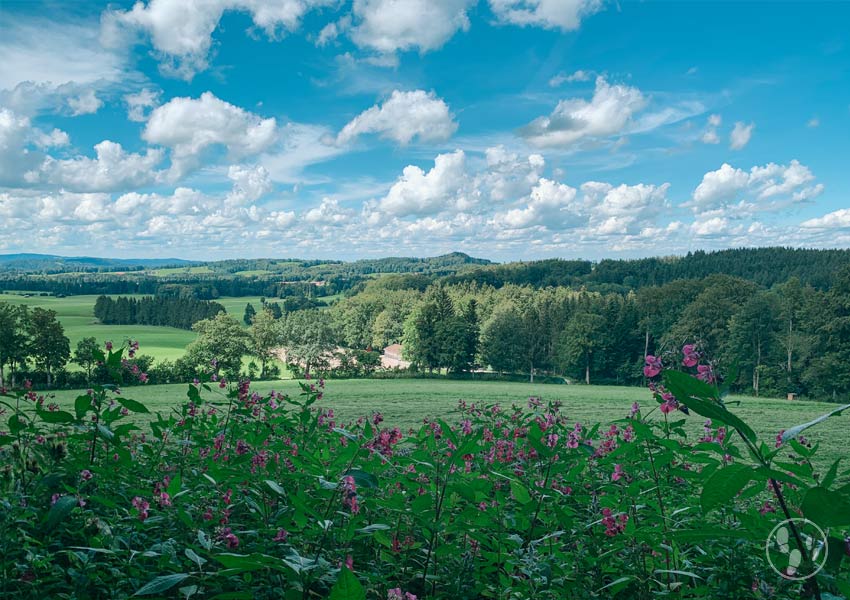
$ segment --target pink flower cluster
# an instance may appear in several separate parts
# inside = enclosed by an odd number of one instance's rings
[[[404,592],[399,588],[395,588],[388,590],[387,600],[417,600],[417,596],[409,592]]]
[[[145,521],[149,515],[148,511],[150,507],[150,503],[146,500],[138,496],[137,496],[132,499],[131,503],[132,507],[138,511],[138,517],[140,521]]]
[[[356,490],[356,482],[352,476],[344,476],[342,486],[343,506],[349,509],[352,514],[358,514],[360,510],[360,506],[358,502],[358,498]]]
[[[612,537],[617,535],[625,530],[626,523],[628,522],[628,514],[622,513],[615,517],[610,508],[603,508],[602,511],[603,517],[601,522],[606,527],[605,535]]]

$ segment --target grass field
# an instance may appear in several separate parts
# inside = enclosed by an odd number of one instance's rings
[[[96,337],[99,342],[112,341],[118,345],[126,339],[139,340],[141,354],[149,355],[159,360],[166,359],[173,360],[183,355],[186,346],[197,337],[194,332],[175,328],[138,325],[102,325],[93,317],[93,309],[97,295],[84,295],[64,297],[35,296],[29,297],[12,294],[0,294],[0,302],[5,302],[55,310],[73,349],[78,341],[85,337]],[[231,314],[241,322],[246,304],[250,301],[257,310],[260,306],[260,297],[227,297],[216,300]],[[75,368],[72,363],[68,368]]]
[[[545,400],[561,400],[564,405],[563,412],[569,419],[585,423],[604,422],[624,418],[635,400],[642,405],[644,413],[657,405],[647,389],[631,387],[567,385],[413,379],[360,380],[328,380],[321,406],[335,409],[340,424],[377,411],[384,415],[386,425],[417,428],[425,418],[444,418],[450,421],[459,399],[478,404],[501,403],[504,407],[514,403],[523,404],[531,396],[538,396]],[[779,431],[810,420],[836,407],[832,404],[745,397],[733,397],[741,404],[730,408],[751,425],[769,446]],[[850,414],[828,420],[806,435],[822,444],[816,463],[822,466],[846,454],[847,431],[850,426]],[[143,402],[152,411],[168,412],[186,399],[186,385],[161,385],[157,386],[126,388],[125,396]],[[298,383],[292,379],[274,382],[260,382],[253,387],[258,391],[266,392],[272,389],[295,396],[301,392]],[[695,436],[701,432],[704,418],[677,413],[678,417],[687,418],[688,428]],[[80,392],[61,391],[55,393],[59,403],[67,407]],[[663,418],[658,410],[653,416]]]

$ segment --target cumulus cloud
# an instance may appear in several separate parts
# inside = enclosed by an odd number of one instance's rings
[[[337,145],[349,143],[359,135],[375,133],[381,137],[391,139],[402,145],[410,143],[415,137],[423,141],[446,141],[456,130],[458,126],[454,120],[447,104],[433,93],[420,90],[405,92],[395,90],[383,104],[374,106],[361,113],[344,126],[336,138]]]
[[[498,225],[513,229],[520,229],[535,225],[545,226],[554,229],[561,229],[571,223],[576,222],[579,217],[579,207],[573,203],[577,193],[576,189],[564,184],[541,177],[538,182],[532,189],[523,208],[515,208],[495,216],[494,222]]]
[[[226,204],[240,206],[253,203],[271,190],[273,186],[268,170],[260,165],[251,166],[231,165],[228,170],[228,177],[233,183],[233,188],[226,198]]]
[[[602,138],[618,134],[629,124],[634,114],[644,108],[647,102],[642,93],[636,88],[618,84],[612,86],[602,77],[597,77],[595,91],[590,101],[580,98],[576,98],[560,101],[552,113],[548,116],[539,117],[520,130],[520,134],[531,144],[538,147],[564,147],[569,146],[585,138]]]
[[[208,0],[201,2],[190,2],[183,0],[149,0],[136,2],[130,10],[106,10],[102,16],[102,39],[109,47],[120,47],[137,39],[138,33],[148,37],[160,61],[162,73],[190,80],[198,72],[207,69],[213,41],[212,37],[225,11],[243,11],[249,13],[254,25],[274,39],[286,32],[296,31],[304,15],[315,7],[331,4],[333,0]]]
[[[144,88],[138,92],[125,95],[123,98],[127,108],[127,117],[130,121],[139,122],[143,122],[147,120],[147,111],[158,106],[159,102],[160,92]]]
[[[605,236],[616,235],[637,235],[645,228],[654,224],[655,220],[669,205],[667,194],[670,186],[666,183],[661,185],[643,184],[630,185],[622,184],[617,186],[601,182],[586,182],[582,187],[584,207],[589,216],[588,229],[592,234]]]
[[[578,29],[583,18],[590,16],[602,9],[603,5],[602,0],[490,0],[490,7],[500,22],[523,26],[537,26],[549,29],[559,29],[563,31],[570,31]]]
[[[77,116],[96,113],[103,105],[103,101],[98,98],[94,90],[89,90],[77,96],[69,97],[67,100],[68,107],[70,108],[72,116]]]
[[[470,25],[466,10],[474,4],[476,0],[354,0],[353,7],[354,24],[351,33],[352,40],[359,46],[385,53],[415,49],[424,52],[440,48],[459,30],[467,30]]]
[[[745,199],[758,202],[753,208],[760,210],[774,210],[790,203],[810,200],[822,193],[824,185],[814,183],[815,178],[810,169],[796,160],[792,160],[787,166],[772,163],[762,166],[754,166],[748,172],[725,163],[718,169],[705,174],[701,182],[694,191],[691,204],[695,212],[723,208],[729,206],[733,201]]]
[[[224,146],[233,160],[258,154],[266,149],[276,140],[277,127],[275,118],[264,119],[241,108],[219,99],[210,92],[205,92],[197,99],[185,97],[174,98],[151,112],[141,138],[150,143],[167,147],[171,149],[172,173],[173,177],[180,177],[197,165],[201,153],[213,146]]]
[[[434,167],[427,173],[417,166],[411,165],[404,168],[402,175],[379,203],[379,210],[397,217],[435,214],[451,208],[463,210],[475,203],[475,198],[469,196],[469,179],[466,172],[466,157],[464,151],[458,150],[450,154],[440,154],[435,158]]]
[[[145,185],[156,180],[158,173],[155,169],[164,157],[164,151],[160,149],[149,149],[143,154],[125,152],[121,144],[105,140],[94,146],[96,158],[82,157],[60,160],[47,156],[37,172],[29,173],[28,178],[32,182],[44,181],[74,191],[95,191],[100,192],[113,191]]]
[[[825,230],[836,229],[850,229],[850,209],[845,208],[834,211],[822,216],[804,221],[800,226],[804,229],[821,229]]]
[[[738,120],[735,124],[730,136],[730,148],[733,150],[739,150],[744,148],[750,141],[754,127],[754,123],[746,124]]]

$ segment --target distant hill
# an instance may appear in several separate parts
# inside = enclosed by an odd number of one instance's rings
[[[0,270],[5,271],[30,272],[59,272],[102,271],[126,269],[138,269],[195,264],[194,262],[175,258],[155,259],[123,259],[88,257],[70,257],[54,255],[32,253],[0,254]]]

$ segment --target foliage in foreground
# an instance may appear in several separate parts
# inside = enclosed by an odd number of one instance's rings
[[[522,407],[460,405],[453,422],[428,421],[417,432],[385,427],[379,414],[348,424],[335,423],[333,411],[320,409],[322,382],[304,384],[300,398],[251,393],[249,382],[190,384],[186,402],[172,414],[148,420],[126,418],[148,409],[107,385],[77,398],[70,413],[31,391],[4,392],[1,406],[8,429],[0,439],[0,486],[0,596],[7,598],[125,598],[129,597],[341,599],[488,598],[850,598],[845,557],[850,516],[850,486],[837,461],[823,474],[811,464],[818,447],[800,436],[810,424],[790,429],[769,445],[757,440],[751,429],[724,406],[711,366],[699,364],[695,349],[686,346],[683,363],[700,377],[662,368],[661,359],[647,356],[646,375],[653,378],[654,408],[624,407],[624,419],[603,426],[574,423],[559,405],[532,398]],[[788,582],[766,564],[764,543],[775,524],[801,514],[829,532],[828,563],[815,579]],[[687,440],[683,423],[697,415],[708,418],[702,438]],[[115,374],[122,370],[122,352],[109,350],[98,357]]]

